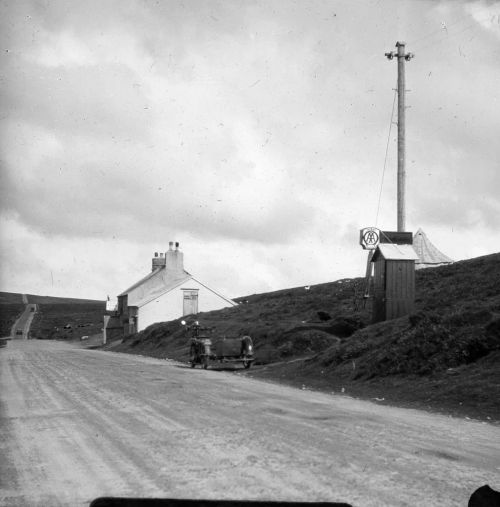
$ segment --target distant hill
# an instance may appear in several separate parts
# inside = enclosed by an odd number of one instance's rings
[[[97,300],[84,299],[47,296],[43,296],[30,294],[26,294],[29,303],[36,304],[88,304],[101,303],[101,301]],[[23,294],[6,292],[0,292],[0,304],[6,304],[23,303]]]
[[[370,303],[365,306],[362,299],[364,279],[358,278],[237,298],[238,307],[200,314],[196,317],[205,326],[217,326],[214,336],[250,334],[253,338],[257,357],[256,366],[245,374],[328,391],[339,391],[387,403],[426,407],[500,421],[500,253],[439,267],[420,270],[416,273],[416,309],[413,315],[372,325]],[[142,332],[127,338],[116,350],[171,358],[186,361],[188,357],[188,339],[178,320],[153,325]]]
[[[23,294],[4,292],[0,292],[0,305],[5,304],[23,304],[22,295]]]
[[[46,339],[77,339],[81,336],[94,334],[101,331],[105,305],[104,301],[73,298],[65,298],[27,294],[28,303],[39,305],[31,327],[31,337]],[[24,310],[23,295],[18,293],[0,292],[0,336],[6,336],[10,334],[11,327],[19,316]],[[70,328],[64,329],[67,324]]]
[[[99,300],[82,299],[76,298],[65,298],[61,297],[43,296],[27,294],[28,302],[36,304],[50,304],[54,305],[63,304],[67,305],[68,304],[84,305],[95,304],[100,304],[103,302]]]

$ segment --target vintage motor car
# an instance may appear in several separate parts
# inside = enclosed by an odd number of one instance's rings
[[[192,369],[198,364],[207,369],[210,361],[217,361],[221,363],[241,363],[245,369],[249,368],[254,360],[253,343],[250,336],[244,336],[236,338],[228,338],[224,337],[213,340],[209,337],[216,329],[201,326],[198,321],[188,326],[186,322],[182,320],[182,324],[186,326],[186,331],[191,331],[190,348],[190,357],[189,361]]]

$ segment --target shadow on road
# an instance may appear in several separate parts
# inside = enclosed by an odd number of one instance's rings
[[[248,371],[243,368],[235,366],[227,365],[209,365],[208,370],[213,371],[224,371],[233,372]],[[198,370],[203,369],[200,364],[195,366],[197,367],[192,368],[190,364],[177,364],[173,367],[183,369],[192,369]]]
[[[209,366],[209,369],[215,371],[230,371],[235,372],[246,371],[243,367],[225,366]]]

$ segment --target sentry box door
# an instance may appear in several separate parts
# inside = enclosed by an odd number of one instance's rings
[[[183,315],[189,315],[198,313],[198,289],[183,289]]]

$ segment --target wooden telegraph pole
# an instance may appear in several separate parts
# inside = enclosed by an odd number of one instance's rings
[[[398,63],[398,82],[397,86],[398,98],[398,158],[397,193],[397,232],[405,232],[406,225],[405,202],[405,181],[406,177],[405,168],[405,79],[405,63],[415,56],[411,53],[405,53],[405,42],[396,42],[397,52],[384,53],[386,57],[391,60],[396,56]]]
[[[410,53],[405,53],[405,42],[396,42],[397,52],[384,53],[386,57],[391,60],[396,57],[398,62],[398,81],[397,85],[398,99],[398,157],[397,180],[397,232],[383,231],[373,228],[365,228],[360,231],[360,244],[365,249],[370,250],[366,275],[367,281],[367,287],[365,298],[369,297],[371,280],[373,280],[373,301],[372,312],[373,322],[393,319],[409,314],[414,310],[415,290],[415,260],[419,259],[412,246],[413,236],[411,232],[406,232],[405,198],[405,63],[415,56]],[[372,278],[372,265],[374,274]]]

